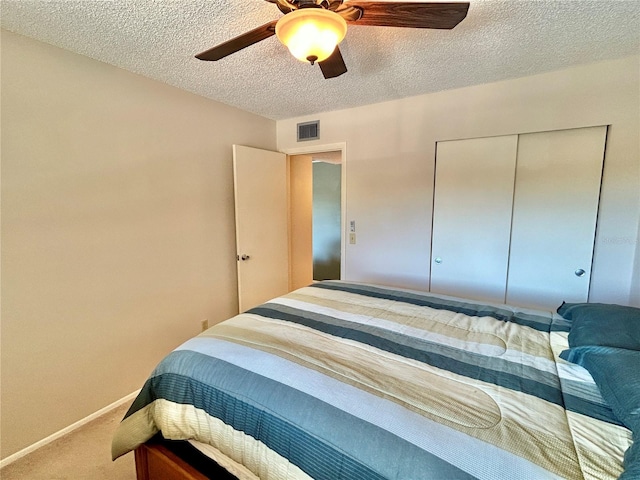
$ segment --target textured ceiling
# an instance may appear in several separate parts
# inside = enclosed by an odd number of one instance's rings
[[[640,53],[640,0],[472,0],[466,20],[451,31],[409,29],[350,25],[341,49],[349,72],[337,78],[325,81],[318,67],[298,62],[274,36],[217,62],[203,62],[194,58],[195,54],[281,16],[275,5],[259,0],[63,0],[1,0],[2,28],[55,45],[224,103],[274,119],[282,119],[522,76]]]

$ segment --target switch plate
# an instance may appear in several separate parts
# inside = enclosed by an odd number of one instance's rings
[[[349,243],[352,244],[356,244],[356,234],[354,233],[350,233],[349,238]]]

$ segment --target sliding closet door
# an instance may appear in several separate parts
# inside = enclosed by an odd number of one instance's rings
[[[431,292],[439,293],[497,302],[504,302],[508,261],[510,230],[517,145],[517,135],[509,136],[438,142],[437,147],[432,246]]]
[[[507,290],[507,303],[555,309],[563,302],[585,302],[588,297],[606,134],[606,126],[520,135],[519,140],[513,214],[510,263]]]

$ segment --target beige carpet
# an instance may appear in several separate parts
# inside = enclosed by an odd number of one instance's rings
[[[126,404],[100,417],[88,424],[61,438],[14,462],[0,470],[0,479],[6,480],[136,480],[133,453],[128,454],[112,463],[110,452],[112,435],[130,405]]]

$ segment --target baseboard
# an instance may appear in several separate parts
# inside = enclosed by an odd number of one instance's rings
[[[133,400],[141,390],[138,390],[130,394],[97,411],[90,415],[74,423],[23,449],[1,460],[0,461],[0,469],[31,453],[40,448],[66,435],[90,422],[95,419],[124,404]]]

